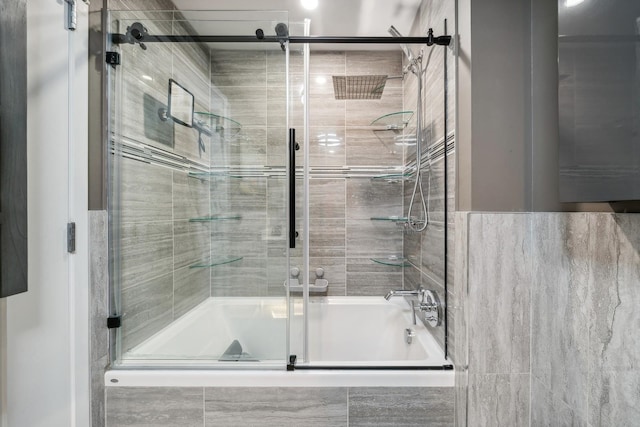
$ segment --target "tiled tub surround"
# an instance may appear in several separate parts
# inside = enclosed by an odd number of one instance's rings
[[[146,339],[210,296],[210,275],[207,269],[190,269],[189,265],[208,259],[210,250],[209,230],[203,224],[190,222],[191,218],[207,216],[210,212],[209,183],[191,178],[184,172],[130,159],[118,157],[114,163],[114,175],[118,176],[112,187],[115,191],[111,198],[114,208],[111,219],[119,230],[118,267],[115,271],[120,288],[122,323],[120,344],[123,353]],[[169,78],[173,78],[195,94],[196,109],[207,111],[210,103],[209,52],[193,44],[171,44],[151,43],[145,50],[133,45],[121,45],[122,65],[115,69],[114,87],[118,87],[121,94],[114,116],[120,118],[116,130],[124,141],[156,147],[209,167],[209,140],[205,136],[206,152],[198,151],[198,131],[158,120],[158,109],[166,104]],[[151,32],[182,34],[188,31],[178,12],[172,12],[173,6],[170,2],[154,4],[166,11],[129,12],[123,11],[111,12],[116,25],[125,27],[135,20],[143,20]],[[134,2],[112,2],[112,8],[135,8]]]
[[[373,181],[369,178],[323,177],[310,172],[309,213],[310,279],[315,280],[313,273],[317,267],[323,267],[329,284],[328,295],[367,296],[383,296],[389,289],[402,289],[403,268],[376,264],[370,258],[402,254],[402,229],[391,221],[372,221],[371,217],[402,216],[402,185]],[[302,144],[297,156],[297,165],[303,165],[304,150],[309,150],[310,166],[339,170],[344,167],[364,167],[384,171],[390,167],[402,168],[403,148],[392,151],[377,139],[370,124],[377,117],[403,109],[403,80],[388,80],[380,100],[335,100],[331,76],[370,74],[401,75],[401,51],[312,51],[310,57],[310,135],[309,148],[302,143],[303,107],[300,101],[303,72],[302,55],[293,49],[290,54],[291,108],[290,126],[298,129],[297,140]],[[274,177],[211,183],[212,211],[219,210],[243,214],[239,221],[215,224],[212,228],[213,251],[230,252],[245,257],[241,261],[212,269],[212,296],[284,296],[283,283],[287,276],[285,239],[286,223],[286,179]],[[233,117],[243,123],[242,134],[249,135],[212,158],[212,166],[257,167],[285,167],[287,131],[284,111],[285,81],[284,55],[280,50],[254,51],[215,50],[211,56],[211,81],[217,92],[226,99]],[[300,178],[297,182],[297,231],[302,231],[303,182]],[[292,265],[302,268],[303,233],[299,235],[296,250],[291,251]]]
[[[453,388],[449,387],[283,387],[268,388],[260,387],[107,387],[107,427],[180,426],[229,426],[233,425],[266,426],[414,426],[447,427],[452,426],[453,400]]]
[[[468,310],[469,392],[468,422],[470,426],[499,425],[520,425],[543,426],[570,425],[608,426],[636,425],[640,415],[637,404],[640,399],[640,318],[637,308],[640,300],[640,214],[572,213],[488,214],[467,214],[468,284],[466,306]]]
[[[404,270],[404,288],[413,289],[420,285],[426,288],[435,290],[443,301],[445,300],[444,282],[445,261],[447,264],[447,301],[452,301],[454,293],[454,255],[455,165],[455,56],[451,49],[434,46],[424,47],[422,63],[426,70],[423,80],[423,150],[428,146],[432,159],[430,172],[427,163],[422,164],[424,197],[430,192],[429,215],[431,224],[421,233],[409,232],[405,234],[403,245],[404,255],[412,265]],[[445,34],[444,20],[448,19],[447,28],[449,34],[454,34],[455,16],[455,2],[439,0],[424,0],[410,36],[424,36],[425,28],[433,28],[435,34]],[[404,110],[416,110],[418,85],[416,77],[412,74],[406,74],[404,88]],[[451,303],[447,312],[447,342],[449,353],[453,360],[455,344],[454,311]],[[413,179],[404,183],[404,217],[406,217],[414,184]],[[415,160],[415,146],[410,146],[405,152],[404,165],[411,165]],[[440,344],[444,349],[445,332],[443,327],[431,328]],[[406,133],[415,135],[416,118],[414,114]],[[419,195],[412,210],[413,216],[420,216]],[[443,155],[445,127],[448,135],[447,156]],[[447,91],[445,94],[445,54],[447,63]],[[447,232],[448,244],[447,256],[445,256],[445,227]],[[421,46],[412,46],[415,55]],[[445,177],[445,160],[448,173]],[[445,195],[445,178],[448,187]],[[428,178],[429,171],[431,175],[430,186]],[[445,113],[445,95],[447,104]],[[447,210],[445,215],[445,202]]]

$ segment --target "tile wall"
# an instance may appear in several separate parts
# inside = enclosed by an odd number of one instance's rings
[[[107,389],[107,426],[131,427],[154,426],[219,426],[242,425],[279,426],[421,426],[447,427],[451,425],[453,410],[453,388],[382,388],[370,387],[348,388],[138,388],[118,387]]]
[[[388,80],[381,100],[335,100],[331,76],[374,74],[401,75],[401,53],[397,51],[312,51],[310,57],[310,147],[304,147],[302,131],[303,123],[302,97],[303,64],[301,51],[292,50],[290,56],[290,87],[291,105],[290,126],[298,129],[297,138],[301,146],[297,156],[297,165],[303,165],[304,150],[309,149],[310,166],[338,172],[329,178],[310,173],[309,196],[310,227],[309,232],[311,280],[315,280],[314,270],[322,266],[329,284],[328,295],[384,295],[388,290],[402,288],[402,268],[375,264],[370,258],[402,255],[402,230],[392,222],[370,220],[377,216],[402,216],[401,184],[387,184],[366,178],[346,178],[339,175],[344,167],[367,167],[381,171],[390,166],[402,167],[403,149],[392,150],[377,139],[369,125],[376,117],[401,110],[403,105],[402,79]],[[212,269],[212,295],[230,296],[251,295],[255,296],[284,295],[283,283],[286,278],[286,176],[275,174],[269,177],[233,179],[211,185],[212,210],[241,215],[240,220],[213,225],[214,255],[217,251],[245,257],[240,261]],[[287,133],[284,103],[286,92],[284,53],[277,49],[261,51],[214,50],[211,56],[211,78],[214,89],[225,101],[228,113],[242,124],[242,133],[213,159],[211,164],[239,168],[283,169],[286,165]],[[302,179],[297,179],[297,229],[300,233],[296,249],[292,251],[292,265],[302,268],[302,224],[303,206]]]
[[[454,139],[455,119],[455,91],[454,56],[452,50],[438,46],[430,47],[424,46],[422,63],[425,70],[423,81],[423,151],[428,145],[431,158],[431,167],[423,161],[423,193],[428,200],[429,224],[426,230],[420,233],[409,231],[404,235],[404,255],[412,265],[405,269],[405,288],[414,289],[420,285],[436,292],[444,304],[445,262],[447,262],[447,299],[453,298],[454,286],[453,263],[454,246],[455,174],[455,143]],[[447,34],[454,34],[455,12],[455,3],[439,0],[424,0],[411,36],[426,36],[427,28],[433,28],[435,35],[445,34],[444,20],[447,19]],[[418,83],[413,73],[405,76],[404,97],[404,109],[416,111]],[[454,328],[454,310],[447,310],[449,355],[453,355],[455,337]],[[409,179],[404,186],[404,217],[408,216],[408,209],[415,182]],[[431,328],[429,325],[440,345],[444,348],[445,336],[445,327]],[[415,146],[409,146],[405,153],[405,165],[415,164]],[[420,209],[420,196],[418,195],[411,213],[413,217],[422,217]],[[415,135],[417,114],[407,126],[407,134]],[[444,139],[445,125],[449,137],[447,156],[444,155]],[[447,232],[448,256],[445,258],[445,227]],[[416,56],[422,46],[410,46]],[[445,54],[447,66],[445,93]],[[448,214],[445,218],[445,201],[447,205]],[[445,178],[448,188],[445,195]],[[445,113],[445,99],[448,106]],[[445,158],[447,173],[445,177]]]
[[[209,182],[191,178],[184,172],[129,158],[121,158],[114,166],[113,176],[120,177],[113,182],[114,219],[119,222],[119,262],[113,273],[119,276],[122,320],[121,343],[122,353],[127,351],[170,323],[210,295],[209,269],[192,269],[189,265],[208,260],[210,250],[209,230],[207,226],[189,219],[209,215]],[[150,43],[145,51],[137,45],[121,45],[122,65],[117,67],[114,87],[122,101],[116,108],[114,128],[119,130],[122,141],[154,147],[209,167],[209,150],[199,152],[197,131],[159,119],[158,108],[166,107],[169,78],[173,78],[194,94],[197,110],[208,111],[210,102],[209,53],[195,45]],[[170,2],[156,2],[157,11],[136,12],[127,10],[137,7],[133,2],[111,2],[111,8],[124,10],[111,13],[116,31],[125,32],[128,25],[137,20],[144,21],[150,32],[165,34],[184,34],[188,29]]]
[[[468,226],[466,245],[468,256],[466,302],[468,327],[468,425],[520,425],[543,426],[570,425],[600,426],[609,425],[634,425],[640,417],[637,406],[640,396],[640,318],[636,309],[640,299],[640,215],[634,214],[578,213],[486,214],[470,213],[465,215]],[[457,274],[464,276],[464,263],[459,263]],[[456,225],[464,225],[463,213]],[[461,246],[466,238],[459,234]]]

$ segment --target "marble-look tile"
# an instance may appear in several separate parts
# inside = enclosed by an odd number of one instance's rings
[[[391,185],[386,185],[366,179],[351,179],[347,181],[347,218],[350,220],[370,220],[374,217],[378,217],[401,216],[402,195],[397,190],[397,186]],[[399,236],[401,228],[392,226],[389,229],[395,229]]]
[[[369,126],[376,119],[384,115],[394,112],[402,111],[403,103],[403,98],[402,89],[398,87],[393,87],[390,85],[385,87],[382,95],[380,99],[368,100],[347,100],[346,105],[346,126]]]
[[[529,235],[530,219],[529,214],[469,214],[468,254],[469,324],[469,370],[477,374],[494,373],[529,373],[530,351],[530,325],[529,321],[531,276],[530,263],[531,256]],[[487,320],[487,313],[491,313],[490,320]]]
[[[166,103],[169,78],[171,78],[172,49],[170,45],[162,43],[150,43],[145,51],[137,46],[128,48],[121,49],[121,59],[122,63],[127,65],[123,68],[123,78],[127,83],[143,85],[165,94],[165,96],[162,100]],[[159,64],[165,64],[165,66],[159,66]]]
[[[310,149],[309,158],[310,166],[341,166],[345,165],[345,133],[343,128],[331,127],[312,127],[309,129],[310,139]]]
[[[267,166],[277,166],[286,167],[288,160],[287,154],[288,140],[288,130],[283,124],[282,126],[270,127],[267,128],[267,144],[266,148],[267,152],[266,163]]]
[[[401,166],[403,158],[403,145],[398,145],[403,138],[402,133],[398,133],[391,131],[374,131],[367,129],[361,129],[348,127],[346,134],[346,164],[350,166],[369,166],[373,165],[382,166]]]
[[[304,121],[304,106],[302,99],[303,93],[302,89],[303,85],[302,75],[290,75],[289,90],[289,103],[287,106],[287,94],[284,80],[278,84],[271,84],[267,86],[267,100],[266,109],[267,125],[270,127],[287,127],[287,116],[289,120],[288,125],[292,128],[298,128],[298,140],[302,140],[302,136]]]
[[[213,84],[219,87],[230,86],[266,86],[267,53],[263,50],[246,50],[211,50],[211,80]]]
[[[268,426],[345,426],[347,422],[347,388],[205,388],[205,426],[253,425]]]
[[[261,166],[266,163],[267,149],[267,132],[265,128],[255,127],[244,127],[239,134],[236,142],[229,144],[228,159],[227,166],[253,166],[257,165]]]
[[[173,316],[175,320],[210,297],[210,269],[206,268],[193,268],[185,267],[174,270],[174,303]]]
[[[333,127],[341,127],[345,126],[345,121],[346,101],[342,100],[336,100],[332,90],[314,90],[313,85],[310,90],[309,103],[309,113],[310,121],[314,126]]]
[[[283,284],[286,278],[289,277],[287,252],[288,244],[288,240],[283,240],[279,242],[269,242],[269,246],[267,254],[267,278],[268,296],[281,296],[285,295],[285,289]],[[292,258],[290,261],[292,267],[297,265],[297,261]]]
[[[399,49],[392,51],[346,51],[346,71],[347,75],[367,75],[376,74],[392,76],[402,76],[402,53]],[[402,79],[392,80],[387,81],[387,85],[394,85],[401,86]]]
[[[591,233],[588,218],[589,214],[533,214],[532,230],[535,230],[532,257],[535,261],[533,267],[532,310],[531,362],[532,375],[537,379],[556,396],[564,401],[584,417],[587,409],[588,381],[588,339],[589,317],[587,312],[589,271],[590,258],[589,241]]]
[[[266,256],[268,240],[266,234],[268,232],[266,218],[257,218],[253,219],[244,217],[239,220],[234,220],[214,221],[210,223],[211,233],[211,255],[213,259],[220,258],[229,255],[256,257],[261,257]]]
[[[173,171],[173,220],[180,220],[205,217],[210,215],[210,202],[209,200],[210,192],[209,181],[197,179],[189,176],[183,172]]]
[[[310,74],[321,74],[329,76],[333,75],[344,75],[346,70],[346,56],[344,51],[314,51],[310,56]],[[326,79],[330,82],[330,77]]]
[[[310,221],[309,228],[309,255],[315,257],[345,257],[345,219],[328,219],[318,218]]]
[[[403,276],[402,267],[383,265],[375,263],[368,258],[358,258],[348,257],[346,261],[346,273],[347,283],[346,296],[384,296],[389,290],[398,289],[402,289],[402,280]]]
[[[431,222],[422,233],[422,252],[421,270],[435,279],[440,283],[444,283],[444,269],[445,265],[444,242],[444,227],[443,223]]]
[[[564,426],[587,427],[587,423],[585,419],[581,418],[563,401],[554,397],[551,391],[544,386],[536,379],[532,377],[531,382],[531,416],[530,425],[537,427],[547,427]]]
[[[389,388],[375,387],[358,387],[349,389],[349,426],[443,426],[453,426],[454,417],[453,410],[453,388],[413,388],[393,387]]]
[[[267,125],[267,87],[265,85],[257,87],[244,87],[232,86],[219,88],[222,93],[226,96],[229,117],[238,122],[244,127],[263,127]]]
[[[617,369],[619,370],[593,371],[590,379],[589,400],[589,423],[594,426],[630,426],[637,425],[640,415],[638,404],[640,397],[640,374],[637,368],[633,369]]]
[[[267,268],[266,257],[260,258],[246,257],[239,261],[211,268],[211,296],[232,296],[236,297],[249,296],[266,296],[268,287],[265,277],[267,277]]]
[[[184,59],[193,68],[206,79],[210,81],[209,73],[211,60],[211,53],[209,47],[203,43],[193,42],[192,43],[173,44],[174,51],[178,52],[183,56],[180,58],[176,58],[176,60]],[[173,35],[193,35],[198,33],[180,11],[174,11],[174,16],[172,28]]]
[[[640,400],[640,314],[637,309],[640,304],[640,220],[639,214],[589,214],[591,268],[589,280],[590,293],[588,307],[589,341],[589,422],[594,425],[632,425],[640,419],[638,404]]]
[[[107,392],[107,427],[156,427],[165,426],[202,427],[204,423],[203,416],[203,387],[187,387],[183,388],[171,387],[108,387]]]
[[[90,343],[91,361],[94,362],[98,359],[108,355],[109,346],[108,341],[109,333],[104,326],[104,322],[109,313],[109,264],[108,241],[108,211],[89,211],[89,248],[90,266],[89,273],[90,293],[89,291],[90,305],[91,339]]]
[[[347,220],[346,226],[347,230],[347,257],[387,257],[391,255],[397,256],[402,254],[402,233],[395,224],[387,221],[373,221],[367,219],[363,220]]]
[[[530,374],[469,374],[469,385],[468,427],[501,426],[529,426],[530,400]]]
[[[403,238],[403,251],[404,257],[408,260],[413,264],[421,269],[422,252],[422,248],[421,244],[422,240],[422,236],[421,233],[409,231],[405,231]]]
[[[285,78],[286,66],[286,60],[284,52],[277,50],[278,51],[271,50],[266,52],[267,85],[285,84],[283,82]],[[292,50],[290,45],[289,58],[289,74],[303,74],[304,70],[304,56],[302,51],[293,49]],[[315,52],[311,52],[311,56],[315,55]]]
[[[421,281],[422,277],[422,273],[418,268],[412,265],[405,268],[403,272],[405,277],[403,278],[404,284],[403,289],[412,290],[418,289],[422,285]]]
[[[109,362],[109,332],[105,327],[104,323],[109,314],[108,300],[109,290],[108,237],[108,215],[106,211],[89,211],[89,238],[90,276],[89,281],[90,285],[89,296],[90,305],[89,309],[90,317],[90,347],[91,403],[90,407],[92,426],[103,427],[105,420],[104,395],[104,372]]]
[[[90,417],[91,427],[106,427],[106,415],[105,400],[106,388],[104,384],[104,374],[109,363],[109,356],[104,356],[92,363],[90,374],[91,376],[91,390]]]
[[[428,204],[429,214],[430,220],[438,222],[445,222],[444,211],[445,207],[444,202],[446,198],[444,192],[444,157],[432,160],[431,169],[424,167],[422,178],[424,195]]]
[[[154,166],[133,160],[122,158],[120,162],[120,180],[119,209],[115,208],[120,216],[119,220],[123,223],[133,222],[166,221],[172,219],[172,172],[168,169]]]
[[[138,284],[121,291],[121,307],[122,315],[121,340],[122,353],[126,352],[166,326],[173,320],[172,312],[173,294],[173,272]]]
[[[454,295],[453,299],[448,306],[448,311],[455,311],[454,321],[457,334],[455,347],[451,351],[450,356],[454,364],[455,372],[455,398],[456,426],[466,426],[468,403],[467,399],[468,381],[468,364],[467,311],[467,274],[468,250],[467,239],[468,233],[467,212],[453,212],[455,227],[455,244],[456,250],[452,256],[455,260],[454,265],[454,279],[455,285],[453,289]]]
[[[310,218],[345,218],[346,194],[346,179],[311,179],[309,183],[309,214]]]
[[[122,289],[128,288],[154,277],[169,274],[172,269],[173,247],[173,233],[171,221],[149,223],[126,223],[121,225],[120,250],[120,268]]]
[[[251,219],[262,220],[265,216],[267,205],[267,186],[266,179],[262,178],[249,178],[235,179],[231,178],[229,181],[229,197],[227,209],[222,211],[229,214],[240,215],[247,220]],[[212,195],[212,199],[216,196]]]
[[[468,289],[468,225],[467,220],[468,216],[468,212],[454,212],[455,230],[454,238],[456,250],[453,255],[455,259],[454,266],[454,276],[453,301],[448,305],[448,310],[456,312],[455,319],[455,329],[457,332],[457,344],[452,355],[454,363],[457,369],[465,370],[468,363],[467,356],[468,341],[467,332],[467,325],[468,301],[467,297]]]
[[[447,221],[449,223],[454,223],[454,217],[453,215],[456,210],[455,206],[456,186],[455,182],[456,178],[456,154],[454,150],[447,155],[447,192],[446,196],[447,200],[447,214],[448,212]]]

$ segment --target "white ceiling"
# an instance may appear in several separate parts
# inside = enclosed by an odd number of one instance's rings
[[[387,31],[390,25],[394,25],[403,35],[408,35],[411,28],[421,0],[319,0],[319,6],[313,11],[305,10],[301,5],[299,0],[173,0],[177,8],[186,11],[190,10],[277,11],[288,11],[288,19],[290,24],[303,22],[306,17],[311,20],[311,35],[336,36],[389,36]],[[287,15],[274,13],[270,14],[263,13],[251,15],[247,13],[243,16],[267,20],[277,19]],[[291,34],[302,35],[296,32],[292,26]],[[187,14],[189,20],[196,14]],[[202,34],[202,26],[196,29]],[[272,33],[265,28],[265,34]],[[234,14],[234,16],[242,16],[242,14]]]

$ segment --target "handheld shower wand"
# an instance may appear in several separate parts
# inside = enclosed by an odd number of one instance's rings
[[[414,186],[407,213],[407,225],[411,230],[419,232],[423,231],[427,228],[429,221],[429,212],[428,201],[430,197],[431,161],[429,153],[427,151],[428,175],[428,195],[426,203],[422,187],[422,140],[423,136],[422,121],[422,79],[424,72],[422,65],[422,54],[415,58],[407,45],[402,44],[401,47],[409,62],[407,69],[411,71],[418,79],[418,91],[416,111],[417,118],[416,123],[416,170]],[[415,202],[416,196],[419,191],[422,208],[422,220],[412,219],[411,213]],[[390,26],[389,33],[395,37],[403,37],[394,26]]]

